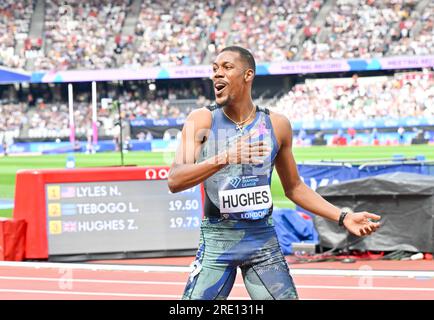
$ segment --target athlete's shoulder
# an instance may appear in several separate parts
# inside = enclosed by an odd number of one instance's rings
[[[284,115],[280,113],[271,111],[270,116],[270,118],[276,138],[279,143],[280,146],[287,145],[291,145],[292,135],[292,130],[290,122],[288,118]]]
[[[276,127],[285,129],[289,129],[292,130],[291,127],[290,120],[284,115],[280,113],[274,111],[270,111],[270,118],[273,124],[273,126],[276,125]]]
[[[185,123],[194,123],[195,127],[195,129],[210,128],[212,123],[212,112],[206,107],[203,107],[195,109],[189,113],[185,121]]]
[[[204,117],[207,118],[207,117],[211,117],[211,111],[207,108],[209,107],[201,107],[196,109],[195,109],[190,112],[187,117],[187,120],[194,120],[198,119],[198,120]]]

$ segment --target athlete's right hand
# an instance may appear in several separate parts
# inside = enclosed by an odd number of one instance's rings
[[[270,145],[263,141],[257,141],[251,142],[250,139],[254,133],[250,133],[237,139],[235,143],[226,150],[226,159],[228,164],[262,164],[271,151]]]

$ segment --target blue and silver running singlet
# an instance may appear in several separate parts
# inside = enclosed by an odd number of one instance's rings
[[[203,299],[210,300],[227,298],[234,284],[237,267],[240,267],[247,290],[252,299],[299,299],[289,269],[278,242],[271,214],[273,209],[270,187],[274,161],[278,151],[278,146],[271,122],[268,109],[256,107],[256,118],[241,131],[223,112],[219,105],[212,105],[207,108],[212,112],[212,123],[210,132],[202,147],[198,162],[211,158],[231,146],[240,136],[251,134],[250,143],[262,139],[272,149],[262,164],[230,164],[204,181],[205,197],[205,217],[201,225],[199,248],[182,299]]]
[[[206,192],[205,203],[205,216],[210,217],[221,217],[227,219],[255,220],[264,218],[272,213],[272,201],[270,188],[272,171],[274,166],[274,160],[278,150],[278,146],[267,110],[257,107],[255,119],[241,131],[236,129],[236,125],[226,117],[221,108],[215,106],[211,108],[212,116],[212,122],[210,134],[204,144],[198,162],[205,160],[222,152],[233,144],[239,138],[244,135],[251,134],[250,142],[261,140],[268,144],[272,150],[261,165],[245,164],[230,164],[204,181],[204,188]]]

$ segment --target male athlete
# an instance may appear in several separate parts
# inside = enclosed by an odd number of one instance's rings
[[[199,248],[182,299],[227,299],[234,283],[238,267],[240,267],[247,290],[252,299],[298,299],[297,292],[277,239],[271,215],[273,209],[270,187],[272,171],[275,165],[286,196],[295,203],[309,211],[338,223],[357,236],[369,235],[379,227],[380,216],[366,212],[353,213],[342,210],[329,203],[300,180],[292,151],[292,130],[289,121],[285,116],[254,105],[251,94],[256,65],[252,54],[244,48],[233,46],[223,49],[214,61],[212,77],[216,99],[213,105],[195,110],[187,117],[182,133],[182,138],[168,177],[169,190],[179,192],[204,182],[205,194],[205,216],[202,222]]]

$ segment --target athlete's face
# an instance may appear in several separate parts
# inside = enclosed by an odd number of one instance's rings
[[[212,76],[211,78],[213,82],[216,101],[217,105],[225,106],[238,99],[245,94],[250,94],[250,83],[253,79],[253,70],[248,68],[247,63],[243,61],[238,52],[224,51],[218,55],[212,66],[213,70]]]

